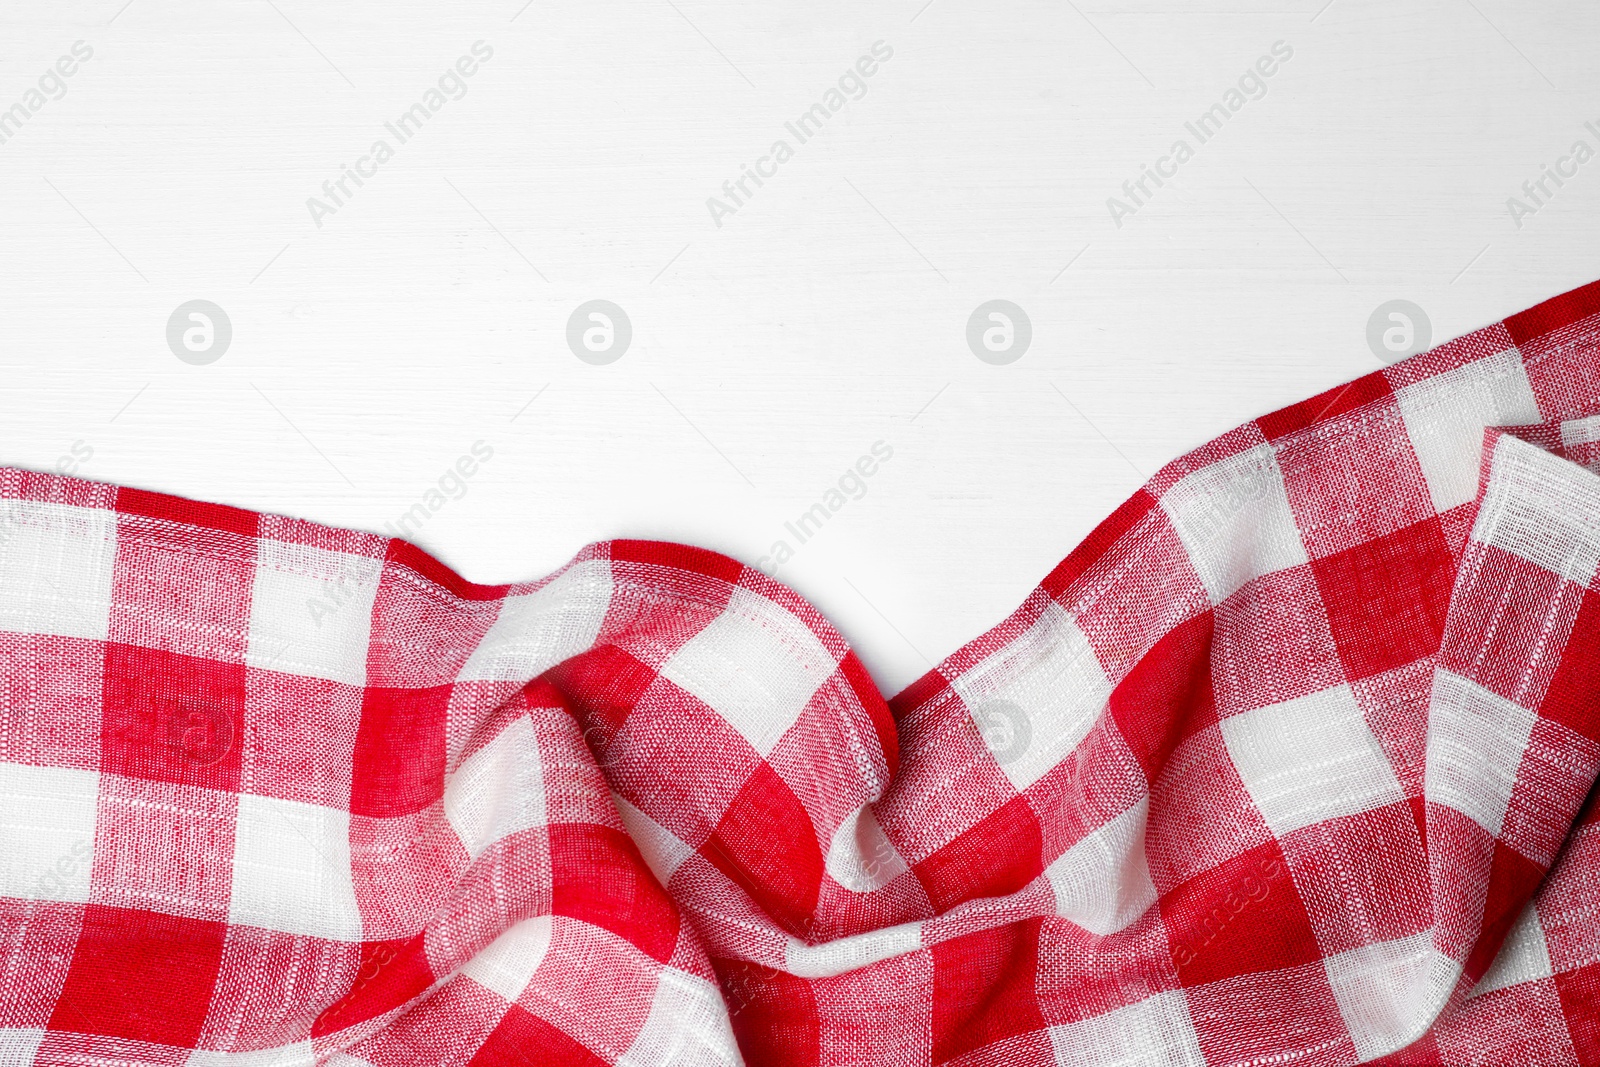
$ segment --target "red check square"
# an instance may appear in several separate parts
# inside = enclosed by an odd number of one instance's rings
[[[226,791],[238,790],[240,770],[240,737],[246,700],[244,665],[119,644],[109,644],[106,649],[103,681],[102,770],[108,773]]]
[[[1287,862],[1276,842],[1269,842],[1243,853],[1196,877],[1161,898],[1159,905],[1171,939],[1173,960],[1184,986],[1200,985],[1240,975],[1281,969],[1318,961],[1321,957],[1308,916],[1289,872]]]
[[[362,703],[360,726],[356,735],[350,809],[353,814],[380,817],[411,815],[443,797],[447,711],[453,687],[446,685],[422,689],[368,687]]]
[[[49,1029],[143,1041],[182,1047],[194,1047],[209,1008],[223,952],[226,928],[224,923],[95,905],[85,907],[83,923],[63,990],[50,1017]]]
[[[1438,519],[1429,519],[1311,562],[1333,634],[1351,682],[1396,668],[1437,652],[1444,632],[1445,616],[1455,566]]]

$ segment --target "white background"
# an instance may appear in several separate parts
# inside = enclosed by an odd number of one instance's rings
[[[1366,343],[1367,318],[1384,300],[1409,298],[1428,312],[1436,344],[1595,278],[1600,161],[1592,162],[1518,229],[1505,202],[1600,120],[1600,7],[1575,2],[1315,0],[996,2],[741,4],[686,0],[314,4],[303,0],[152,0],[21,4],[0,12],[0,109],[15,103],[79,39],[95,54],[0,150],[0,463],[43,469],[87,445],[78,475],[378,531],[406,510],[479,438],[496,455],[414,539],[474,581],[499,583],[547,574],[589,541],[618,535],[685,540],[755,562],[878,439],[895,455],[778,574],[837,621],[889,694],[1003,617],[1090,529],[1166,461],[1236,424],[1382,366]],[[1105,200],[1161,153],[1279,39],[1294,57],[1138,214],[1114,226]],[[895,51],[851,103],[719,229],[705,203],[759,155],[879,39]],[[480,39],[494,58],[319,229],[306,205]],[[1032,348],[1008,367],[980,363],[964,341],[968,314],[991,297],[1016,301],[1033,321]],[[615,301],[632,317],[633,346],[609,367],[580,363],[564,342],[567,316],[594,297]],[[197,297],[219,303],[233,323],[232,347],[207,367],[180,363],[165,343],[168,315]]]

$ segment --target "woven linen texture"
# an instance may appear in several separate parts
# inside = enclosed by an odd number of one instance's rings
[[[1171,464],[1092,533],[1010,617],[888,702],[835,629],[809,604],[755,569],[702,549],[633,540],[594,544],[545,580],[476,586],[403,541],[20,469],[0,470],[0,1065],[726,1067],[1433,1065],[1600,1065],[1600,814],[1588,800],[1600,762],[1600,424],[1600,282],[1238,429]]]

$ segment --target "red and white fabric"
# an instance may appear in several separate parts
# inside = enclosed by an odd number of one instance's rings
[[[633,540],[595,544],[541,582],[474,586],[406,542],[22,469],[0,470],[0,1065],[723,1067],[793,1067],[1600,1064],[1600,811],[1589,800],[1600,763],[1600,478],[1600,286],[1600,282],[1229,433],[1167,467],[1063,561],[1013,615],[887,703],[838,633],[805,601],[752,568],[706,550]]]

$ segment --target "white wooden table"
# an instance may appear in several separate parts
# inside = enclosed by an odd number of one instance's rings
[[[1382,365],[1368,343],[1368,317],[1391,299],[1414,302],[1439,342],[1599,276],[1600,160],[1578,165],[1574,141],[1600,150],[1596,6],[1578,3],[1233,0],[1213,7],[1146,1],[739,4],[689,0],[315,4],[300,0],[102,0],[7,7],[0,15],[1,108],[0,181],[0,460],[376,530],[412,514],[412,538],[478,582],[545,574],[589,540],[618,535],[686,540],[764,564],[831,614],[891,693],[1006,614],[1087,532],[1162,463],[1233,425]],[[221,307],[232,334],[219,359],[189,363],[168,346],[168,318],[194,299]],[[989,300],[1008,300],[1026,314],[1032,339],[1019,359],[968,347],[968,317]],[[624,309],[632,336],[620,359],[568,347],[568,317],[592,299]],[[218,335],[184,313],[173,336],[193,360],[214,356]],[[1534,204],[1521,189],[1548,166],[1569,173]],[[1018,325],[980,316],[995,345]]]

